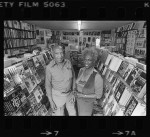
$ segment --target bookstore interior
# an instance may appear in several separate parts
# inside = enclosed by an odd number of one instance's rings
[[[82,56],[83,51],[86,49],[90,50],[95,49],[98,54],[97,60],[94,65],[94,68],[103,80],[103,90],[101,98],[96,98],[93,102],[91,116],[146,116],[146,55],[147,33],[147,28],[146,21],[36,21],[4,20],[4,88],[3,92],[4,104],[4,116],[53,116],[53,110],[45,87],[46,69],[49,64],[54,60],[53,51],[53,47],[61,46],[67,59],[69,60],[73,67],[75,74],[75,78],[77,78],[80,68],[83,68],[85,62]],[[74,101],[75,109],[77,113],[76,116],[78,116],[78,107],[75,95]],[[64,116],[69,116],[66,107],[64,107]]]

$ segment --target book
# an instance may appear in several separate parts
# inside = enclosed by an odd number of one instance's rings
[[[107,70],[107,69],[106,65],[102,73],[102,75],[105,75]]]
[[[20,109],[21,112],[26,116],[27,116],[29,111],[30,111],[31,107],[29,100],[27,100],[29,99],[25,100]]]
[[[47,67],[46,66],[43,56],[41,54],[37,56],[37,57],[41,63],[43,67]]]
[[[11,112],[10,111],[12,112],[15,111],[21,106],[23,101],[24,101],[24,98],[22,94],[21,93],[21,87],[18,87],[14,89],[12,94],[11,94],[8,96],[4,98],[4,104],[7,109],[7,112]]]
[[[5,97],[4,100],[4,114],[7,115],[11,115],[11,113],[16,111],[16,109],[13,105],[11,101],[11,96],[7,97]]]
[[[26,83],[22,83],[20,86],[22,91],[26,97],[26,98],[30,95],[28,90],[25,84]]]
[[[45,53],[42,54],[46,65],[49,63],[47,62],[49,62],[47,57]]]
[[[42,100],[43,93],[40,87],[38,86],[34,91],[33,93],[38,103]]]
[[[111,107],[113,107],[113,105],[114,97],[112,93],[108,99],[108,100],[107,104],[104,106],[104,115],[107,116],[109,111],[110,111]]]
[[[22,64],[24,68],[24,79],[28,78],[29,76],[33,75],[32,71],[31,70],[28,66],[27,60],[23,60]]]
[[[132,116],[146,116],[146,105],[139,102],[134,110],[131,115]]]
[[[109,82],[111,81],[114,75],[114,73],[115,72],[111,71],[108,76],[107,79]]]
[[[115,102],[113,107],[111,111],[111,116],[116,116],[116,115],[119,111],[120,110],[120,106],[118,105],[119,104]]]
[[[104,65],[102,62],[101,65],[99,66],[99,70],[101,73],[101,69],[105,66]]]
[[[25,79],[25,84],[30,94],[36,86],[37,85],[33,76],[31,75],[29,76],[27,76],[29,77]]]
[[[125,108],[124,115],[127,116],[131,116],[138,103],[137,99],[133,96],[132,96],[127,104],[127,106]]]
[[[15,84],[13,79],[10,74],[7,68],[4,68],[4,96],[6,96],[6,94],[13,90],[16,84]]]
[[[124,116],[124,109],[123,108],[119,108],[119,109],[115,115],[116,116]]]
[[[132,91],[140,98],[144,98],[143,97],[146,93],[146,80],[142,78],[139,76],[135,78],[132,83],[131,86]]]
[[[113,88],[114,94],[119,90],[117,89],[121,86],[119,85],[123,82],[118,78],[117,77],[116,83],[115,83]]]
[[[109,70],[110,69],[116,72],[117,72],[121,64],[122,60],[122,59],[119,58],[114,56],[109,66]]]
[[[128,85],[131,86],[132,81],[133,81],[138,73],[138,71],[139,69],[135,67],[134,67],[126,79],[127,80],[125,80]]]
[[[127,104],[127,103],[131,97],[132,95],[128,88],[126,87],[118,103],[123,106],[126,106]]]
[[[122,78],[125,80],[127,79],[132,70],[133,68],[134,70],[134,66],[133,65],[129,63],[129,64]]]
[[[113,87],[115,83],[116,82],[118,77],[115,75],[113,75],[112,80],[111,78],[110,82]]]
[[[108,65],[109,66],[111,62],[112,58],[113,60],[113,55],[109,54],[108,54],[105,64],[106,65]]]
[[[20,85],[22,82],[23,84],[23,82],[18,73],[15,65],[8,67],[8,71],[9,69],[10,74],[14,81],[16,85]]]
[[[105,79],[107,79],[109,75],[111,72],[112,71],[108,68],[105,74]]]
[[[34,75],[36,70],[35,69],[35,65],[33,59],[34,58],[30,58],[26,60],[28,61],[27,62],[28,66],[32,72]]]
[[[127,68],[129,64],[127,61],[122,61],[122,62],[117,72],[118,72],[118,74],[122,77],[123,77]]]
[[[105,68],[105,66],[104,64],[100,71],[101,75],[102,74]]]
[[[40,116],[46,116],[46,115],[48,112],[45,106],[46,105],[42,105],[38,112],[37,111],[39,117]]]
[[[116,100],[115,99],[111,101],[109,110],[106,115],[108,116],[112,116],[112,113],[117,104]]]
[[[22,62],[18,62],[20,63],[15,64],[15,66],[19,76],[24,83],[25,76],[24,75],[24,70],[25,72]]]
[[[122,82],[120,82],[118,88],[117,88],[114,96],[117,102],[119,102],[120,99],[126,87],[124,83]]]

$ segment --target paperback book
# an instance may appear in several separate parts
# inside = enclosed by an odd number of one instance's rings
[[[33,93],[38,103],[42,100],[43,93],[40,87],[38,86],[34,91]]]
[[[22,82],[23,84],[23,82],[19,75],[15,66],[16,65],[8,67],[8,69],[10,73],[10,74],[12,77],[16,85],[20,85]]]
[[[5,68],[4,71],[4,96],[6,96],[6,94],[13,90],[15,86],[14,80],[12,78],[7,68]]]
[[[146,93],[146,80],[142,78],[139,76],[135,78],[132,83],[131,86],[132,91],[140,98],[144,98],[143,97]]]
[[[133,65],[129,63],[129,64],[122,78],[125,80],[126,80],[131,72],[134,68],[134,66]]]
[[[132,81],[133,81],[138,73],[139,69],[135,67],[134,67],[126,79],[127,80],[125,80],[128,85],[131,86]]]
[[[126,106],[127,104],[127,103],[131,97],[132,95],[128,88],[126,87],[119,101],[119,104],[123,106]]]
[[[39,117],[40,116],[46,116],[46,115],[48,112],[45,106],[46,105],[42,105],[38,112],[37,111]]]
[[[124,114],[126,116],[131,116],[138,103],[137,99],[133,96],[132,96],[129,101],[125,109]]]
[[[29,99],[25,100],[20,109],[21,112],[26,116],[27,116],[29,111],[30,111],[31,107],[29,100],[27,100]]]
[[[124,75],[127,68],[129,64],[127,61],[122,61],[122,62],[117,72],[118,72],[119,75],[123,78]]]
[[[31,74],[27,79],[26,77],[25,84],[29,92],[30,94],[36,86],[37,85],[33,76]]]
[[[122,82],[120,82],[120,84],[116,90],[115,94],[115,98],[118,103],[126,87],[124,83]]]
[[[109,70],[110,69],[113,71],[117,72],[121,64],[122,61],[123,60],[118,57],[116,57],[114,56],[109,66]]]
[[[146,116],[146,105],[139,102],[131,115],[132,116]]]
[[[22,62],[18,62],[20,63],[15,64],[15,66],[17,70],[19,76],[24,83],[25,76],[24,75],[24,70],[25,72]]]

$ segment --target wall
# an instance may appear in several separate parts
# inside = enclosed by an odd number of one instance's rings
[[[49,29],[44,28],[36,27],[36,30],[39,30],[39,32],[42,31],[44,32],[44,44],[38,44],[36,45],[42,48],[42,50],[47,48],[47,44],[46,39],[52,38],[50,36],[46,36],[46,30],[51,30]],[[39,37],[37,34],[36,38],[38,39],[42,36],[39,35]]]

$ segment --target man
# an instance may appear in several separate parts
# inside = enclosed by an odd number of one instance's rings
[[[55,45],[52,49],[52,53],[53,59],[46,68],[46,79],[45,84],[46,90],[51,106],[52,110],[53,108],[54,115],[59,116],[63,116],[64,114],[64,110],[65,104],[69,115],[74,116],[76,115],[75,106],[74,107],[75,98],[72,92],[75,87],[75,78],[73,69],[70,61],[66,59],[64,59],[64,52],[62,47],[58,45]]]

